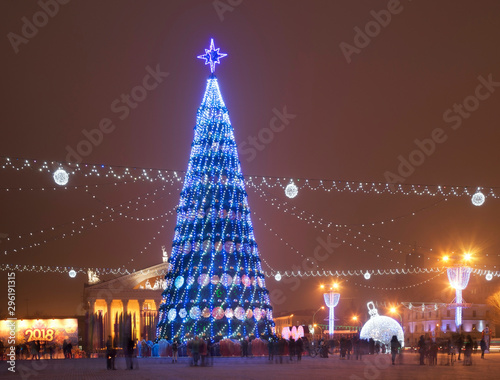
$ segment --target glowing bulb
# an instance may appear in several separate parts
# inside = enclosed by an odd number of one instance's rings
[[[443,258],[442,258],[444,262],[447,262],[449,260],[449,256],[443,256]]]
[[[73,269],[68,272],[70,278],[75,278],[77,274],[75,270],[74,271]]]
[[[278,281],[280,281],[282,278],[281,274],[278,272],[275,276],[275,280]]]
[[[468,261],[472,259],[472,254],[470,253],[465,253],[464,256],[464,260]]]
[[[471,201],[474,206],[480,206],[484,204],[486,198],[483,193],[478,190],[473,196],[472,195]]]
[[[64,169],[60,168],[53,173],[53,178],[56,184],[61,186],[65,186],[68,183],[69,179],[69,175]]]
[[[294,198],[297,196],[298,192],[298,188],[293,182],[293,180],[286,186],[285,191],[286,196],[290,198]]]
[[[485,277],[487,281],[491,281],[493,277],[494,276],[490,273],[487,273]]]
[[[371,278],[371,274],[367,271],[368,272],[365,272],[364,276],[365,280],[369,280]]]

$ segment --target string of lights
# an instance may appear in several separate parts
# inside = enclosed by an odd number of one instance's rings
[[[307,189],[313,191],[322,190],[326,192],[344,192],[370,194],[391,194],[427,196],[458,197],[471,197],[473,204],[478,206],[483,204],[486,198],[498,199],[500,195],[500,187],[484,187],[468,185],[406,184],[399,184],[364,181],[357,181],[330,179],[319,179],[297,178],[252,175],[245,176],[247,185],[259,185],[271,188],[279,187],[284,189],[291,184],[296,187],[292,193],[296,196],[298,190]],[[51,174],[60,169],[66,171],[68,175],[74,175],[81,172],[84,176],[93,176],[114,177],[118,179],[128,179],[148,181],[152,181],[157,178],[163,181],[181,181],[182,179],[179,175],[184,175],[186,171],[154,168],[134,167],[114,165],[82,163],[78,164],[27,158],[0,156],[3,161],[0,168],[18,170],[33,169]]]
[[[438,267],[432,268],[415,268],[409,269],[401,268],[397,269],[345,270],[299,271],[286,271],[282,272],[276,271],[259,271],[267,278],[275,277],[279,272],[281,278],[286,277],[314,278],[319,277],[343,277],[348,281],[347,277],[363,277],[366,279],[366,273],[376,276],[420,274],[435,274],[437,275],[419,283],[422,284],[431,280],[438,276],[446,273],[446,269]],[[164,276],[167,272],[169,264],[165,263],[165,268],[145,269],[112,268],[92,267],[56,266],[18,264],[0,264],[0,271],[7,271],[49,273],[69,273],[70,270],[74,270],[78,273],[85,274],[90,270],[100,275],[125,275],[137,273],[154,276]],[[493,277],[500,277],[500,271],[476,269],[471,269],[471,273],[482,276],[489,275]],[[371,289],[390,290],[398,289],[395,287],[380,287],[382,288],[355,283],[359,286],[370,287]],[[400,289],[411,287],[416,285],[409,285]]]
[[[145,181],[152,182],[157,179],[166,182],[174,183],[182,181],[182,178],[178,175],[179,171],[120,166],[112,166],[101,164],[73,163],[65,163],[53,161],[45,161],[36,159],[22,158],[12,158],[1,156],[0,158],[3,162],[0,167],[3,169],[10,169],[18,171],[33,170],[53,175],[56,183],[61,186],[65,186],[68,181],[70,176],[80,174],[86,177],[92,177],[115,178],[121,180]]]
[[[386,244],[399,246],[414,247],[414,245],[388,239],[358,230],[354,230],[353,228],[349,228],[343,230],[339,227],[335,227],[335,223],[326,220],[322,218],[316,218],[313,214],[303,210],[298,213],[296,212],[297,207],[285,201],[281,202],[267,193],[263,189],[255,188],[261,191],[260,197],[274,206],[279,210],[284,209],[284,213],[289,213],[298,219],[312,225],[316,228],[322,227],[320,232],[326,232],[325,229],[334,228],[337,232],[341,232],[355,239],[360,239],[366,243],[370,243],[374,245],[380,245],[380,248],[388,249],[394,252],[405,254],[406,252],[401,249],[391,247]],[[433,249],[420,246],[417,247],[431,251]],[[352,243],[342,240],[343,243],[349,244],[354,247]],[[384,241],[387,243],[379,243],[379,241]],[[355,247],[358,249],[363,249],[360,247]],[[369,240],[374,238],[377,240]]]
[[[172,191],[156,199],[152,198],[165,190],[165,185],[160,188],[139,196],[132,200],[127,201],[115,206],[109,206],[105,205],[105,209],[97,213],[85,216],[75,221],[63,223],[59,225],[41,229],[39,230],[17,235],[12,238],[8,237],[4,240],[9,241],[31,238],[36,235],[43,235],[56,232],[68,227],[71,228],[71,231],[62,232],[55,236],[43,239],[37,242],[33,242],[21,247],[4,250],[4,254],[14,253],[19,252],[46,244],[50,242],[85,233],[91,228],[96,228],[102,225],[113,221],[118,218],[124,218],[135,221],[153,221],[167,214],[173,214],[172,210],[168,211],[157,216],[145,218],[137,217],[130,214],[144,208],[149,204],[153,204],[162,199],[168,195],[172,195]],[[80,222],[85,222],[78,225],[76,225]],[[93,194],[92,198],[97,198]],[[108,215],[104,215],[107,211]]]
[[[105,205],[105,210],[100,211],[96,214],[91,214],[80,218],[75,221],[68,222],[62,223],[58,225],[47,227],[34,231],[29,232],[16,235],[12,237],[8,237],[4,240],[9,241],[17,239],[22,239],[27,237],[31,237],[37,234],[42,234],[49,231],[54,231],[62,228],[68,226],[74,225],[80,221],[84,221],[96,219],[110,209],[111,211],[110,217],[114,213],[120,212],[116,210],[125,209],[130,209],[130,206],[126,206],[134,203],[134,200],[129,200],[118,205],[113,206],[109,206]],[[165,189],[165,185],[159,189],[155,189],[153,193],[146,193],[145,195],[139,196],[135,199],[135,204],[139,205],[138,201],[143,197],[148,197],[157,195],[158,192]],[[91,194],[94,199],[98,199],[95,195]]]
[[[367,277],[384,275],[415,274],[429,274],[443,271],[443,268],[439,267],[435,267],[431,268],[410,268],[388,269],[359,270],[339,270],[331,271],[333,270],[301,271],[285,271],[279,274],[283,277],[336,277],[359,276]],[[273,273],[271,274],[274,275],[279,272]],[[366,276],[368,272],[370,276]]]
[[[401,290],[417,287],[425,284],[428,283],[433,280],[442,275],[446,272],[445,270],[441,269],[441,272],[430,278],[415,284],[405,286],[393,287],[380,287],[364,284],[360,284],[354,281],[350,281],[349,279],[346,279],[346,281],[350,282],[357,286],[363,287],[368,289],[377,290],[388,290],[392,291]]]
[[[93,188],[99,188],[107,186],[113,186],[124,185],[137,182],[135,179],[131,181],[121,181],[109,182],[90,184],[81,185],[65,186],[64,187],[60,186],[34,187],[0,187],[0,191],[12,192],[15,191],[49,191],[72,190],[77,190],[82,189],[89,190]]]
[[[319,268],[319,265],[310,258],[305,256],[297,249],[287,241],[277,234],[275,230],[265,222],[262,219],[254,210],[253,212],[254,216],[266,227],[268,228],[270,232],[274,234],[274,236],[278,238],[282,243],[289,247],[291,251],[297,254],[304,259],[308,261],[312,264]],[[273,270],[269,264],[263,257],[263,255],[262,254],[261,259],[269,268],[269,269]]]

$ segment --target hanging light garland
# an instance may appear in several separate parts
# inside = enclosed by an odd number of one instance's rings
[[[159,189],[145,194],[138,197],[134,200],[130,200],[115,206],[105,206],[105,210],[98,213],[83,217],[76,221],[69,222],[54,226],[23,234],[17,235],[11,238],[7,236],[6,241],[23,240],[30,238],[36,235],[43,235],[57,231],[62,230],[67,227],[71,228],[70,232],[62,232],[55,236],[48,238],[16,248],[4,250],[3,254],[15,253],[40,246],[47,243],[58,240],[63,239],[88,232],[90,228],[96,228],[104,224],[115,221],[116,218],[124,218],[135,221],[154,221],[167,214],[173,215],[175,207],[171,210],[154,217],[145,218],[135,217],[128,214],[141,210],[149,204],[153,204],[157,201],[165,197],[165,194],[157,199],[152,198],[165,190],[165,185]],[[172,195],[171,191],[166,195]],[[178,192],[181,189],[177,188]],[[135,207],[130,205],[135,204]]]
[[[293,205],[289,206],[286,201],[281,202],[277,199],[271,196],[260,189],[262,198],[267,202],[279,209],[283,209],[285,213],[289,213],[299,219],[313,225],[314,228],[319,228],[319,226],[323,226],[322,232],[326,232],[325,228],[335,228],[337,232],[341,232],[342,225],[335,224],[334,222],[328,221],[322,218],[317,218],[311,213],[304,211],[297,212],[297,207]],[[349,236],[353,233],[355,233],[353,240],[361,237],[363,241],[371,243],[375,245],[380,245],[382,248],[401,253],[407,253],[401,249],[391,247],[386,245],[395,245],[397,246],[413,248],[414,244],[405,243],[363,232],[358,230],[356,231],[352,228],[347,228],[347,230],[342,230],[343,233]],[[423,247],[423,246],[416,247],[419,248],[432,251],[432,248]],[[370,241],[367,239],[372,239],[374,237],[376,241]],[[379,243],[378,241],[385,241],[385,243]],[[344,239],[342,242],[347,243]]]
[[[312,278],[321,277],[343,277],[347,282],[349,277],[357,277],[364,276],[368,272],[372,275],[380,276],[418,274],[436,274],[435,276],[417,284],[423,284],[430,281],[435,278],[447,272],[442,268],[421,268],[407,269],[401,268],[399,269],[378,269],[366,271],[367,270],[319,271],[278,271],[274,272],[260,271],[256,274],[261,274],[268,278],[274,278],[278,281],[286,277]],[[68,274],[72,269],[78,274],[86,274],[90,270],[99,275],[124,275],[137,273],[154,276],[164,276],[168,269],[168,263],[164,263],[166,268],[146,269],[110,268],[62,266],[31,265],[19,264],[0,264],[0,271],[34,272],[39,273],[64,273]],[[356,285],[371,289],[386,290],[404,289],[412,287],[417,285],[412,285],[400,287],[380,287],[364,284],[353,283]],[[490,273],[492,277],[500,277],[500,271],[472,269],[471,273],[482,276],[484,272]]]
[[[478,193],[471,189],[477,189],[477,186],[460,186],[456,185],[446,186],[431,184],[398,184],[363,181],[358,182],[329,179],[313,179],[261,176],[245,176],[247,185],[258,185],[273,188],[279,187],[292,194],[297,195],[298,189],[308,189],[314,191],[322,190],[326,192],[345,192],[369,194],[391,194],[452,197],[467,197],[471,198]],[[36,170],[54,175],[54,168],[63,168],[68,175],[75,175],[79,173],[85,176],[112,177],[119,179],[131,179],[135,181],[153,181],[157,179],[164,181],[182,181],[182,177],[178,174],[184,175],[185,171],[152,168],[117,166],[111,166],[103,164],[96,164],[82,163],[78,164],[22,158],[12,158],[0,156],[1,163],[0,168],[20,171],[28,169]],[[484,198],[476,196],[474,203],[489,197],[496,199],[500,197],[500,188],[496,187],[483,188],[484,192],[480,192]],[[295,185],[295,181],[300,182],[300,186]]]
[[[351,281],[348,279],[345,280],[354,284],[354,285],[366,288],[373,290],[379,290],[390,291],[403,290],[420,286],[426,284],[440,276],[446,272],[442,270],[442,272],[428,279],[415,284],[405,286],[395,287],[380,287],[369,285],[364,284],[360,284],[354,281]]]

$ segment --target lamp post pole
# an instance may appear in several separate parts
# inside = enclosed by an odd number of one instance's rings
[[[317,309],[313,315],[312,320],[313,327],[315,323],[315,316],[320,310],[324,310],[324,306],[320,306],[322,307],[318,308],[318,311]]]
[[[318,310],[316,310],[316,311],[313,315],[312,320],[312,324],[314,328],[316,327],[315,320],[315,315],[316,315],[318,311],[323,310],[324,310],[324,306],[320,306],[322,307],[318,308]]]

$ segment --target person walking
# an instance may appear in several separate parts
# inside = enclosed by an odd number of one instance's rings
[[[289,360],[292,361],[293,361],[293,357],[295,356],[295,341],[293,337],[290,337],[289,342]]]
[[[419,341],[418,342],[418,351],[420,355],[420,365],[424,365],[424,360],[426,349],[426,345],[423,334],[422,336],[421,334]]]
[[[484,338],[485,337],[483,337],[480,342],[481,354],[481,358],[484,359],[484,355],[487,348],[486,342]]]
[[[109,370],[116,370],[115,365],[115,359],[116,353],[114,349],[112,340],[111,336],[108,336],[108,339],[106,345],[107,366],[108,371]]]
[[[272,361],[273,360],[274,352],[274,346],[273,339],[271,336],[268,341],[268,360]]]
[[[298,337],[297,341],[295,343],[295,348],[298,362],[301,361],[302,354],[303,350],[303,341],[301,337]]]
[[[195,336],[193,342],[192,340],[191,349],[193,360],[193,364],[194,366],[198,366],[198,361],[200,357],[200,341],[198,336]]]
[[[68,359],[72,359],[72,344],[70,340],[67,345],[67,351]]]
[[[128,338],[126,342],[126,353],[125,351],[126,357],[126,369],[128,369],[132,370],[133,368],[133,361],[134,345],[134,341],[130,338]]]
[[[248,347],[249,343],[248,341],[248,337],[244,337],[246,338],[242,341],[241,347],[242,345],[242,357],[248,357]]]
[[[177,340],[173,339],[175,340],[172,343],[172,363],[177,363],[178,357],[178,344]]]
[[[400,342],[398,340],[396,335],[393,335],[391,340],[390,343],[392,360],[392,364],[395,365],[395,360],[396,356],[398,353],[401,346]]]
[[[462,360],[461,359],[461,353],[464,343],[464,338],[462,334],[460,334],[457,340],[457,344],[458,356],[458,361]]]
[[[39,360],[38,355],[37,346],[35,341],[31,341],[30,347],[31,349],[31,356],[32,354],[31,360]]]

